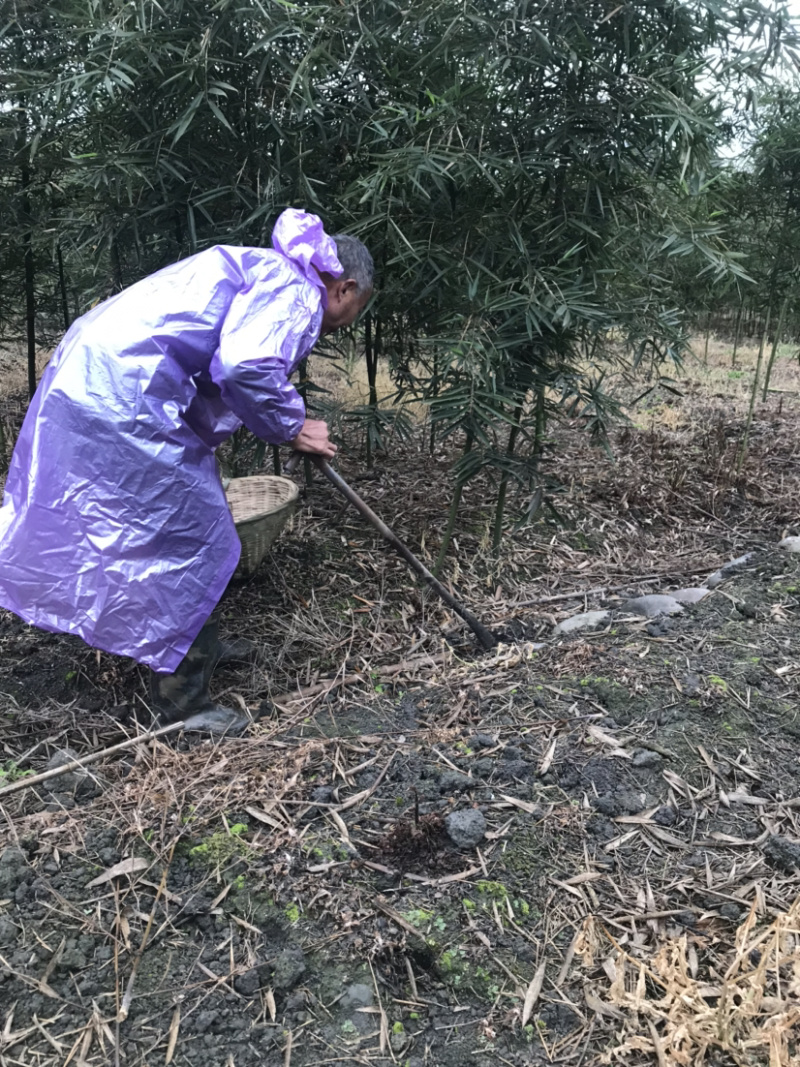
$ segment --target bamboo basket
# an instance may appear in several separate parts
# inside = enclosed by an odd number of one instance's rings
[[[234,578],[246,577],[254,573],[294,511],[298,496],[298,487],[288,478],[276,476],[253,476],[232,479],[226,486],[227,499],[242,546],[241,556]]]

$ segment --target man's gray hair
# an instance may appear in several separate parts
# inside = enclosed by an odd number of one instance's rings
[[[370,252],[360,240],[350,235],[334,235],[333,239],[336,245],[338,258],[343,268],[343,278],[356,280],[359,293],[369,292],[373,289],[374,271],[374,264]]]

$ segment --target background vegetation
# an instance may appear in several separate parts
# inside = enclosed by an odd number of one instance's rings
[[[388,437],[412,432],[401,403],[413,397],[428,406],[427,445],[453,440],[452,498],[440,550],[440,565],[456,525],[462,487],[481,470],[493,469],[496,492],[493,542],[540,505],[535,473],[550,418],[571,416],[601,441],[615,402],[602,387],[611,369],[653,366],[660,375],[681,358],[690,328],[729,330],[736,346],[744,336],[760,338],[766,374],[778,340],[798,332],[795,296],[800,242],[799,142],[800,98],[793,83],[797,31],[781,5],[719,0],[553,0],[343,0],[334,4],[277,0],[64,0],[17,0],[6,5],[0,45],[0,69],[6,71],[0,109],[0,337],[27,351],[29,391],[35,388],[36,355],[92,304],[161,266],[215,243],[267,243],[275,216],[289,204],[317,211],[332,230],[348,229],[370,244],[378,269],[377,294],[350,345],[366,360],[370,402],[348,413],[371,462]],[[379,396],[379,365],[391,371],[392,395]],[[511,485],[522,489],[514,516],[505,515]],[[263,452],[238,441],[240,454],[263,462]]]

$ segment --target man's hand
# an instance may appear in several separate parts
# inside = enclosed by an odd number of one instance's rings
[[[306,419],[301,431],[291,443],[294,450],[323,456],[326,459],[332,459],[337,450],[337,446],[330,441],[328,427],[324,421]]]

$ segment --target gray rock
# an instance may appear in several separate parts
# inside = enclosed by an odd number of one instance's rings
[[[764,856],[769,862],[783,870],[791,872],[800,867],[800,844],[777,835],[771,835],[763,847]]]
[[[374,990],[372,986],[362,983],[354,983],[347,988],[341,1002],[342,1008],[346,1010],[353,1010],[359,1008],[368,1008],[374,1006]]]
[[[592,797],[590,802],[594,810],[603,815],[609,817],[614,817],[621,813],[621,809],[614,794],[604,794],[598,796]]]
[[[0,897],[10,897],[14,895],[20,883],[27,877],[29,870],[26,855],[19,847],[9,846],[0,855]]]
[[[673,615],[683,612],[683,606],[673,597],[659,594],[652,594],[631,599],[622,605],[622,610],[631,613],[652,619],[664,615]]]
[[[779,542],[778,547],[794,554],[800,553],[800,536],[789,536]]]
[[[10,919],[0,916],[0,946],[9,946],[15,942],[19,934],[17,927]]]
[[[743,570],[752,562],[755,557],[756,553],[750,552],[727,562],[706,581],[706,586],[710,589],[716,588],[722,581]]]
[[[722,574],[726,577],[739,572],[743,570],[754,560],[756,553],[751,551],[739,557],[724,564],[721,569]]]
[[[70,973],[84,970],[87,965],[87,960],[85,955],[77,946],[68,944],[65,948],[55,969],[60,972]]]
[[[742,910],[739,906],[732,902],[724,902],[718,909],[720,915],[729,920],[735,922],[739,920]]]
[[[521,749],[512,745],[507,745],[501,753],[501,758],[505,760],[521,760],[523,757],[523,753]]]
[[[620,790],[615,794],[620,807],[621,811],[627,814],[637,814],[647,807],[647,796],[637,792],[624,791]]]
[[[687,605],[695,604],[703,599],[709,594],[710,590],[706,587],[691,587],[681,589],[669,594],[672,598],[682,604]]]
[[[252,997],[259,991],[261,983],[258,968],[253,968],[234,978],[234,989],[241,995],[247,997]]]
[[[659,754],[651,750],[644,749],[635,752],[632,761],[632,766],[636,768],[655,768],[661,766],[663,759]]]
[[[311,800],[315,803],[332,803],[334,799],[333,794],[333,790],[331,786],[319,786],[312,791]]]
[[[73,771],[65,772],[52,780],[52,792],[61,796],[65,794],[83,794],[89,791],[93,791],[95,783],[86,768],[80,768]],[[53,753],[46,766],[46,770],[53,770],[69,764],[80,758],[79,754],[67,747]]]
[[[693,673],[687,672],[681,677],[681,685],[683,693],[688,697],[694,697],[700,692],[701,686],[701,680],[699,676]]]
[[[439,788],[441,792],[462,792],[471,788],[474,784],[474,780],[464,774],[454,771],[446,771],[440,776],[439,783]]]
[[[487,757],[475,760],[471,767],[474,774],[480,777],[485,778],[489,777],[493,772],[495,765],[495,761]]]
[[[497,742],[492,736],[485,733],[479,733],[468,738],[467,744],[472,750],[481,749],[489,749],[495,747]]]
[[[450,838],[457,847],[463,849],[475,848],[484,838],[487,824],[485,818],[481,812],[476,809],[468,809],[450,813],[445,820],[445,828]]]
[[[609,610],[595,610],[579,614],[563,621],[557,625],[552,636],[559,636],[595,627],[608,620],[610,616]]]
[[[519,760],[504,760],[498,763],[496,769],[497,775],[503,779],[524,781],[531,777],[533,772],[533,768],[531,764],[521,759]]]
[[[653,821],[660,826],[671,826],[675,824],[678,817],[678,813],[676,809],[670,805],[664,805],[654,812],[653,817]]]
[[[273,970],[272,981],[274,990],[287,991],[293,988],[306,973],[306,965],[303,953],[298,947],[284,949],[273,962],[272,966]]]

